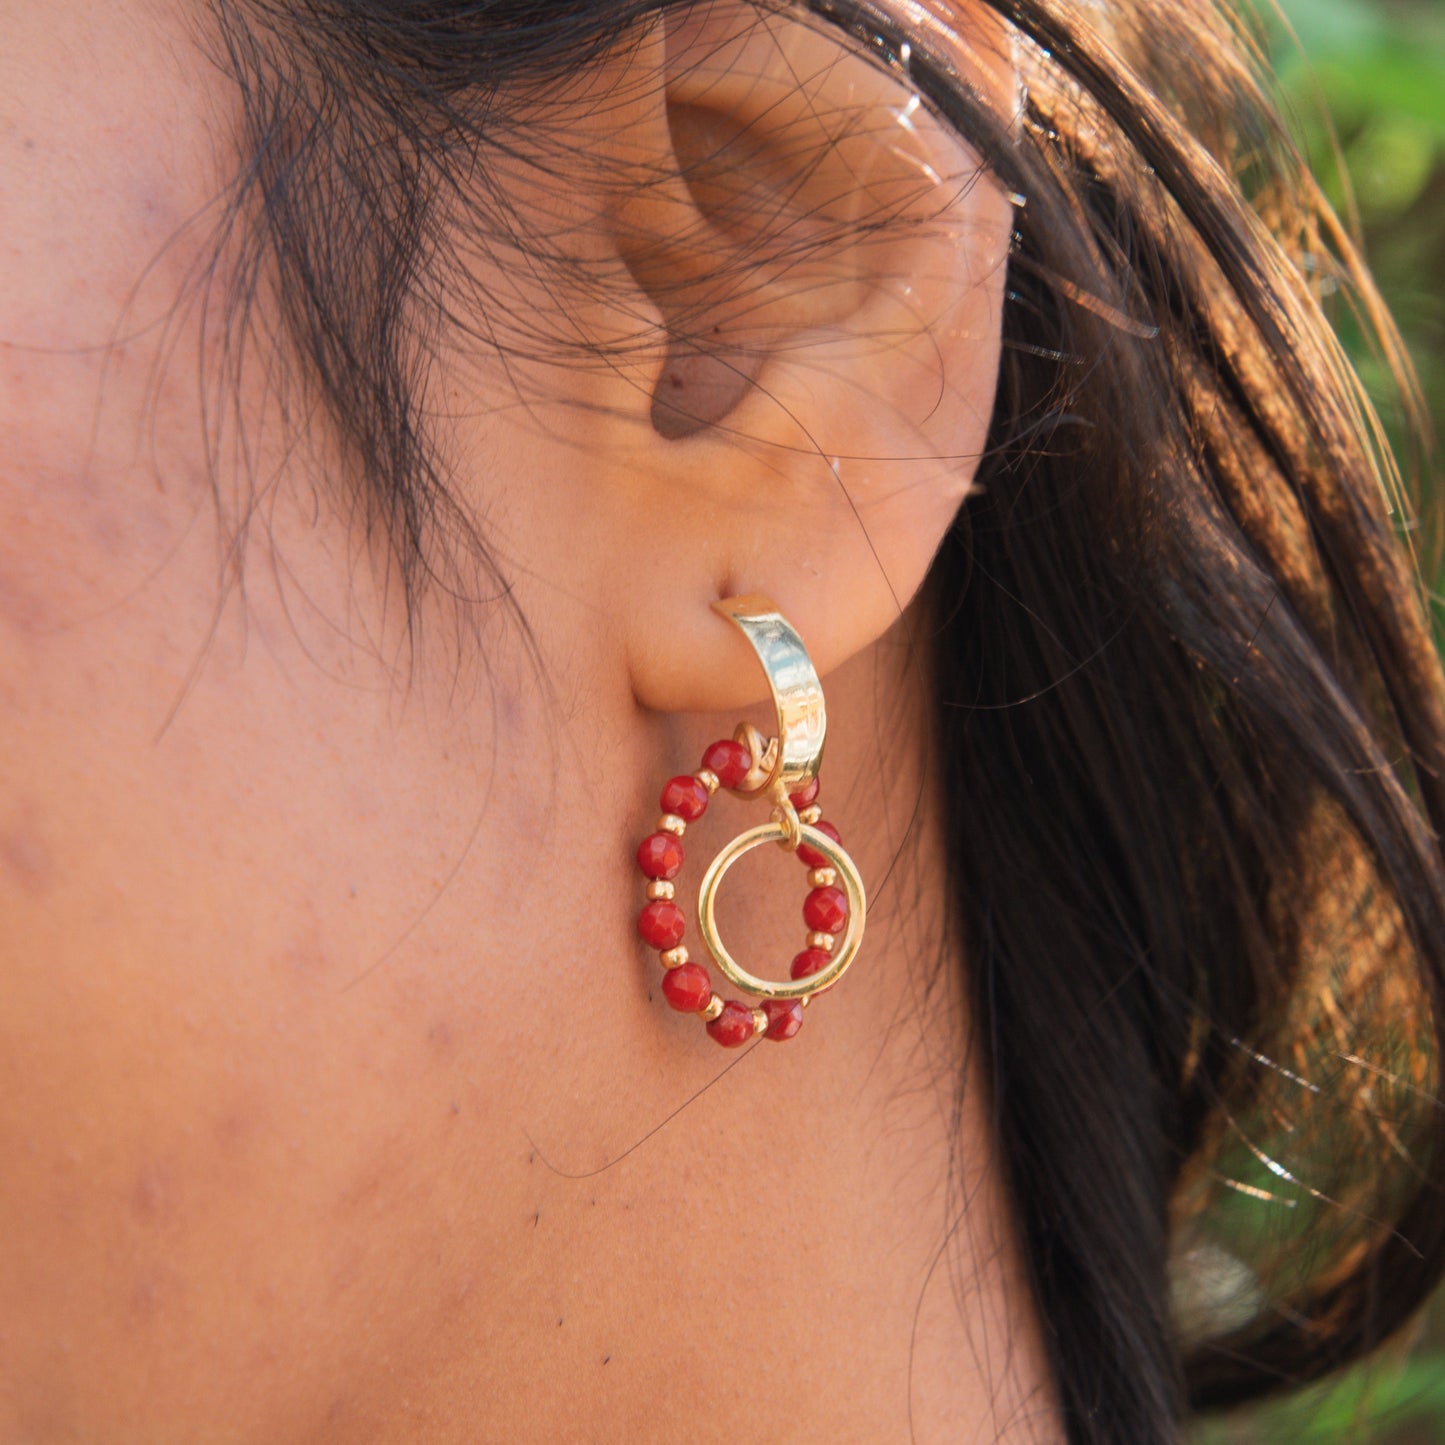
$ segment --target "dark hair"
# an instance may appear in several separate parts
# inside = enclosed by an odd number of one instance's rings
[[[1098,10],[1066,0],[985,0],[1019,33],[1028,96],[1019,118],[995,115],[929,37],[856,0],[814,0],[813,12],[906,80],[967,137],[1021,202],[1009,271],[1005,358],[980,491],[962,511],[927,583],[955,913],[966,943],[976,1023],[990,1058],[994,1114],[1070,1438],[1078,1442],[1173,1440],[1188,1408],[1228,1404],[1313,1378],[1369,1350],[1410,1316],[1445,1269],[1445,1155],[1434,1091],[1445,963],[1445,699],[1417,574],[1400,534],[1413,524],[1372,412],[1333,338],[1321,297],[1350,299],[1402,378],[1396,343],[1352,247],[1302,168],[1258,78],[1256,37],[1211,0],[1142,0]],[[553,263],[485,180],[487,156],[512,146],[519,88],[584,68],[662,1],[212,0],[224,64],[241,88],[243,164],[232,207],[247,274],[272,276],[301,380],[356,453],[367,507],[413,589],[454,584],[485,543],[451,495],[426,412],[426,340],[468,272],[446,248],[444,218],[459,209]]]

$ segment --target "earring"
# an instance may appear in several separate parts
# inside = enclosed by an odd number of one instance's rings
[[[817,673],[798,634],[766,597],[753,595],[714,602],[714,610],[737,626],[756,652],[768,681],[777,714],[777,736],[766,740],[752,724],[739,724],[732,738],[709,745],[696,772],[671,778],[661,793],[662,817],[636,853],[649,899],[638,917],[639,934],[661,956],[663,993],[672,1008],[701,1016],[710,1035],[724,1047],[738,1047],[760,1034],[779,1042],[795,1036],[811,998],[836,984],[856,956],[865,927],[866,899],[862,881],[834,826],[821,818],[818,775],[826,732],[824,700]],[[788,981],[771,981],[745,970],[724,946],[715,921],[716,894],[725,873],[742,855],[769,842],[797,855],[807,869],[810,888],[802,909],[807,931],[804,949],[793,958]],[[762,1000],[760,1007],[723,999],[713,991],[707,968],[691,960],[683,940],[686,919],[675,900],[675,880],[684,863],[683,837],[688,824],[701,818],[720,787],[741,798],[771,803],[770,820],[739,833],[716,854],[701,880],[697,908],[698,931],[721,974],[740,991]]]

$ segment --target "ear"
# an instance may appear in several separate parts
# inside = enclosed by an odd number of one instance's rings
[[[559,270],[548,300],[604,365],[546,363],[531,376],[531,447],[558,457],[542,483],[509,499],[510,555],[588,598],[621,648],[636,698],[651,709],[725,711],[757,700],[761,682],[751,653],[709,607],[719,597],[760,591],[776,599],[825,673],[881,636],[914,594],[972,481],[986,436],[998,366],[1011,204],[965,143],[913,97],[899,78],[849,50],[842,35],[819,22],[736,3],[688,10],[552,108],[554,135],[568,134],[567,105],[584,166],[559,179],[554,164],[534,195],[575,264]],[[986,94],[1013,95],[1005,48],[980,30],[967,44],[975,82]]]

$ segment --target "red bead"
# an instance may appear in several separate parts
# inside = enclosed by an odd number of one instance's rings
[[[740,784],[751,768],[752,758],[747,746],[732,740],[721,740],[710,745],[704,754],[701,766],[713,772],[718,778],[722,786],[732,789]]]
[[[705,968],[695,963],[687,963],[665,972],[661,983],[662,991],[668,1003],[675,1009],[682,1012],[696,1012],[705,1007],[712,995],[709,977]]]
[[[801,1027],[804,1010],[801,1000],[768,999],[761,1005],[768,1020],[768,1026],[765,1037],[774,1041],[785,1041],[793,1037]]]
[[[806,868],[813,869],[831,866],[826,858],[815,849],[805,843],[801,843],[795,852]],[[841,838],[837,829],[828,821],[822,820],[812,826],[841,846]]]
[[[641,911],[638,920],[638,932],[650,946],[659,950],[666,950],[675,947],[682,939],[685,929],[684,915],[674,902],[663,900],[649,902]]]
[[[687,822],[694,822],[703,815],[708,805],[709,795],[705,786],[694,777],[686,774],[673,778],[667,783],[661,795],[660,804],[663,812],[673,814]]]
[[[823,949],[809,948],[796,955],[792,962],[790,973],[792,979],[796,980],[821,972],[831,961],[832,955]]]
[[[724,1005],[720,1015],[706,1024],[707,1031],[722,1047],[738,1048],[754,1036],[754,1024],[751,1009],[736,1001],[729,1000]]]
[[[810,930],[831,933],[840,932],[847,920],[848,908],[846,896],[842,890],[835,886],[826,886],[813,889],[806,897],[803,908],[804,919]]]
[[[800,811],[813,805],[819,796],[820,788],[820,780],[815,776],[802,790],[789,794],[789,799],[795,809]]]
[[[651,879],[671,880],[676,877],[684,863],[684,850],[681,840],[671,833],[659,831],[644,839],[638,849],[637,856],[638,865],[645,876]]]

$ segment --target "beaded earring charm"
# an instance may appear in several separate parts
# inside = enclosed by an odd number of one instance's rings
[[[801,639],[768,598],[752,595],[715,602],[714,609],[738,627],[756,652],[768,680],[777,714],[777,736],[767,740],[751,724],[740,724],[732,737],[709,745],[696,772],[671,778],[661,793],[662,817],[636,852],[648,899],[638,918],[639,934],[658,953],[663,967],[662,992],[673,1009],[701,1016],[710,1035],[724,1047],[739,1047],[760,1034],[779,1042],[797,1034],[810,999],[836,983],[856,956],[864,930],[867,904],[862,881],[834,826],[821,818],[818,775],[827,726],[822,687]],[[769,842],[796,854],[807,870],[809,887],[801,912],[807,929],[804,948],[794,957],[787,981],[766,980],[741,967],[723,944],[715,920],[716,895],[724,874],[744,854]],[[676,900],[675,881],[685,862],[683,839],[688,824],[702,818],[718,789],[771,804],[770,819],[735,836],[713,859],[699,884],[697,928],[718,970],[735,988],[762,1001],[757,1007],[715,994],[707,968],[691,959],[683,942],[687,922]]]

